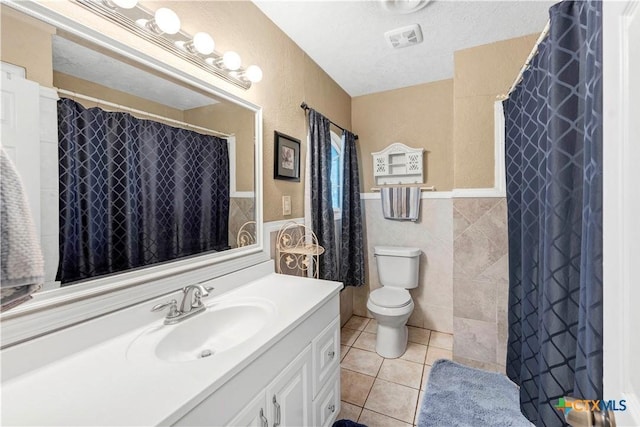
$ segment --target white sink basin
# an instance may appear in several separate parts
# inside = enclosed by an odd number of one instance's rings
[[[154,358],[169,362],[187,362],[202,359],[213,359],[216,355],[227,351],[249,340],[261,331],[275,315],[275,306],[267,300],[256,299],[228,301],[211,304],[205,311],[174,325],[156,325],[146,330],[134,340],[127,350],[127,358],[131,360],[146,360]]]

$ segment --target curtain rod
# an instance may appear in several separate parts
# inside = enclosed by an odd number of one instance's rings
[[[67,95],[72,97],[86,100],[97,103],[99,105],[109,106],[129,113],[142,115],[169,123],[175,124],[184,127],[188,127],[197,130],[215,134],[227,137],[233,136],[233,134],[229,134],[184,122],[139,110],[100,99],[93,97],[77,93],[63,89],[56,89],[59,94]]]
[[[307,102],[302,102],[300,106],[305,112],[311,108],[305,103]],[[334,122],[330,120],[329,120],[331,124],[344,131],[348,129],[346,129],[340,126]],[[359,139],[358,135],[357,134],[353,136],[357,140]]]
[[[506,100],[513,91],[518,84],[522,79],[524,73],[529,66],[534,56],[537,54],[539,45],[547,35],[549,31],[550,25],[550,21],[548,20],[545,26],[522,67],[506,94],[500,95],[497,98],[500,100]]]

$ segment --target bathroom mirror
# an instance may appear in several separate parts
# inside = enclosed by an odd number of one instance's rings
[[[227,229],[220,237],[216,235],[214,247],[193,253],[180,254],[167,262],[201,253],[217,253],[237,248],[238,234],[243,225],[256,219],[254,158],[255,112],[241,105],[234,103],[162,74],[63,31],[58,31],[52,37],[53,84],[61,98],[67,98],[87,109],[92,108],[128,114],[140,119],[186,130],[183,134],[187,137],[194,132],[199,135],[211,135],[217,138],[204,140],[212,144],[222,140],[226,145],[226,153],[214,153],[213,162],[221,162],[217,154],[228,156],[228,175],[219,181],[214,178],[214,184],[224,188],[213,195],[222,201],[224,208],[210,207],[212,214],[227,217],[219,227]],[[156,204],[163,206],[154,210],[156,217],[165,215],[174,207],[163,205],[171,202],[187,204],[201,194],[200,187],[206,180],[194,170],[192,181],[185,179],[182,188],[177,182],[181,177],[172,170],[167,175],[153,180],[149,185],[158,184],[176,188],[167,190],[161,189],[140,192],[144,197],[157,199]],[[186,169],[205,154],[196,152],[201,141],[197,140],[190,148],[188,153],[166,150],[156,152],[161,167],[172,154],[189,156],[177,168]],[[48,268],[46,282],[50,290],[58,286],[52,268],[57,262],[58,252],[44,253]],[[59,210],[55,205],[41,206],[41,222],[54,222]],[[82,282],[97,276],[86,274],[77,281],[66,280],[63,274],[61,286],[81,286]],[[114,160],[112,168],[120,169],[120,163],[132,161],[125,156],[136,155],[125,148],[120,162]],[[181,226],[172,220],[159,222],[157,218],[141,219],[157,221],[166,228]],[[115,150],[106,138],[96,143],[97,147]],[[201,220],[198,213],[191,214],[185,206],[183,213],[186,217]],[[127,135],[123,129],[121,138],[136,138],[135,134]],[[211,171],[211,176],[222,172],[221,167]],[[121,226],[129,228],[128,219],[124,218]],[[153,127],[152,132],[162,132],[163,127]],[[182,200],[180,192],[191,192]],[[141,155],[138,160],[151,162]],[[148,166],[157,171],[159,167],[152,165]],[[91,134],[91,139],[103,136]],[[151,172],[144,168],[143,173],[147,175]],[[220,221],[211,219],[217,226]],[[127,165],[127,170],[137,167]],[[101,157],[100,161],[111,161]]]
[[[213,85],[216,78],[193,77],[186,67],[170,67],[160,58],[155,58],[128,46],[125,41],[112,39],[36,2],[28,1],[9,1],[1,6],[11,24],[2,26],[2,40],[15,40],[16,49],[24,48],[19,39],[31,40],[32,26],[49,28],[51,44],[31,44],[29,55],[33,57],[51,57],[52,86],[57,89],[59,98],[67,98],[85,109],[98,108],[105,111],[126,113],[140,120],[157,122],[167,126],[214,137],[225,143],[228,154],[228,208],[227,231],[214,249],[205,250],[123,271],[89,277],[63,284],[56,280],[59,258],[59,191],[52,182],[60,161],[53,156],[63,156],[61,149],[41,149],[40,174],[42,180],[40,211],[36,222],[40,233],[45,261],[45,287],[30,301],[2,314],[3,346],[7,345],[7,329],[13,320],[58,310],[70,315],[54,324],[31,332],[36,333],[75,322],[77,318],[90,318],[136,302],[174,291],[184,285],[222,275],[266,260],[262,242],[262,148],[262,115],[259,107]],[[251,224],[254,235],[248,244],[240,244],[239,233],[246,233],[246,224]],[[27,336],[22,330],[14,336],[9,329],[9,341]],[[104,308],[99,300],[108,301]],[[3,49],[13,46],[3,43]],[[42,53],[36,50],[44,46]]]

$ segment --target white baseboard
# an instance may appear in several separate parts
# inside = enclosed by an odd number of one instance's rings
[[[453,193],[452,197],[455,198],[502,198],[506,197],[506,193],[504,189],[493,187],[495,188],[471,188],[455,189],[451,192]]]

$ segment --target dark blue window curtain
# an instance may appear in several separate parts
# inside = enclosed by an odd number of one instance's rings
[[[123,271],[205,252],[228,249],[229,183],[229,161],[227,143],[223,139],[134,117],[125,113],[104,111],[98,108],[87,109],[70,99],[61,99],[58,103],[60,197],[60,259],[57,278],[64,284],[92,277]]]
[[[324,254],[320,256],[318,268],[320,278],[330,280],[339,280],[338,274],[335,235],[335,228],[332,201],[330,176],[331,170],[331,149],[330,120],[313,109],[309,109],[309,131],[310,139],[309,143],[310,167],[310,207],[312,228],[318,239],[318,243],[325,249]]]
[[[364,263],[364,249],[361,205],[357,148],[354,134],[344,129],[343,134],[343,185],[342,218],[340,265],[340,280],[347,286],[361,286],[365,284]]]
[[[550,31],[516,89],[504,103],[506,126],[506,155],[510,281],[507,374],[520,388],[520,401],[523,414],[538,426],[565,426],[563,412],[553,408],[562,396],[590,399],[602,399],[602,345],[603,341],[602,310],[602,61],[601,1],[564,1],[550,8]]]

